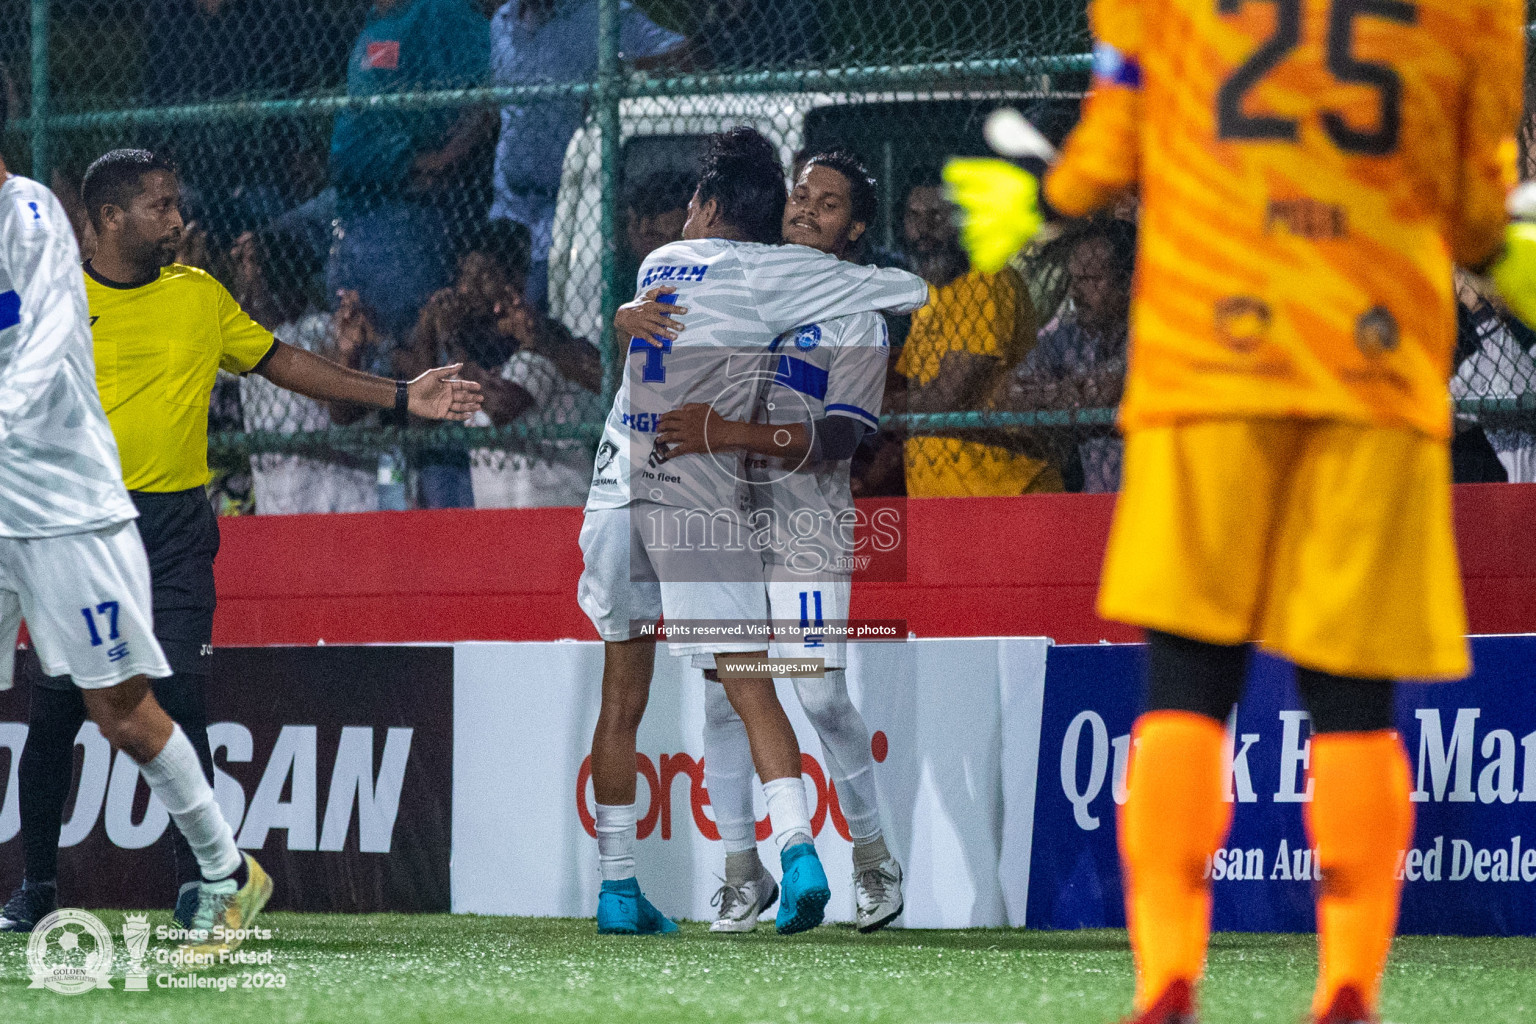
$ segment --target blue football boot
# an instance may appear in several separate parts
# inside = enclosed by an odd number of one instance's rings
[[[781,865],[782,871],[780,904],[776,919],[776,927],[779,933],[788,935],[808,930],[822,923],[826,906],[830,899],[828,880],[813,844],[805,842],[791,845],[781,852]]]
[[[599,934],[624,934],[639,935],[670,934],[678,931],[678,926],[658,911],[643,895],[634,877],[618,881],[602,881],[596,916]]]

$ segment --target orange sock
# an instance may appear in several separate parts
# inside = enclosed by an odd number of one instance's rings
[[[1307,822],[1323,875],[1317,906],[1320,960],[1319,981],[1314,1000],[1314,1014],[1325,1013],[1341,986],[1354,986],[1372,1013],[1377,1005],[1380,983],[1397,922],[1401,884],[1394,876],[1398,854],[1411,842],[1414,816],[1410,796],[1410,769],[1398,733],[1389,731],[1316,734],[1311,743],[1311,767],[1315,785],[1313,800],[1307,809]]]
[[[1207,716],[1181,711],[1157,711],[1141,716],[1136,725],[1128,781],[1128,799],[1119,814],[1119,841],[1124,871],[1129,932],[1137,966],[1136,1011],[1144,1012],[1173,980],[1184,979],[1193,986],[1203,971],[1210,925],[1211,896],[1205,863],[1221,843],[1230,825],[1231,807],[1223,801],[1223,726]]]

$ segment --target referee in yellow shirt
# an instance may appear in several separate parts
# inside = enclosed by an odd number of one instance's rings
[[[407,384],[355,371],[283,343],[249,318],[219,281],[200,270],[172,262],[182,234],[177,173],[172,165],[145,150],[115,150],[93,162],[82,182],[83,199],[98,237],[96,253],[84,266],[100,395],[118,445],[126,485],[139,513],[138,524],[150,565],[155,633],[175,674],[154,682],[155,697],[193,742],[211,784],[212,761],[207,738],[204,690],[211,652],[215,594],[213,563],[220,543],[217,522],[204,488],[208,481],[207,438],[210,398],[218,370],[261,374],[275,384],[318,400],[352,402],[437,419],[467,420],[481,405],[480,385],[454,378],[458,365],[430,370]],[[62,814],[71,780],[74,738],[86,716],[83,701],[68,677],[43,678],[33,690],[29,735],[20,766],[19,791],[26,868],[23,884],[0,912],[0,930],[26,931],[57,904],[56,865]],[[178,832],[174,832],[178,878],[177,921],[188,924],[196,907],[198,864]]]

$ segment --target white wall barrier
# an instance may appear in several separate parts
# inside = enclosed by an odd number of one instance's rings
[[[1004,760],[1023,749],[1003,743],[1004,701],[1033,706],[1037,724],[1049,641],[1035,639],[954,639],[850,647],[849,690],[871,729],[887,841],[906,869],[906,926],[913,927],[995,926],[1023,919],[1024,889],[1002,880],[1001,857],[1029,860],[1029,827],[1004,831]],[[452,905],[456,912],[589,917],[595,907],[599,878],[590,824],[591,791],[582,770],[598,708],[602,645],[582,643],[458,644],[455,656]],[[723,861],[702,782],[703,677],[661,652],[640,737],[638,876],[649,897],[667,914],[708,920]],[[786,681],[779,690],[808,760],[806,779],[818,847],[833,888],[829,920],[852,920],[851,849],[830,793],[819,743]],[[778,874],[770,839],[761,844],[765,862]]]
[[[257,851],[279,881],[279,909],[434,911],[585,917],[593,914],[599,885],[590,783],[583,769],[598,708],[602,645],[564,642],[220,650],[210,691],[219,797],[244,847]],[[1115,927],[1124,921],[1115,831],[1141,688],[1143,648],[1132,646],[1051,647],[1049,640],[977,638],[858,644],[850,647],[849,687],[870,728],[887,842],[906,868],[906,927]],[[1417,835],[1399,862],[1405,889],[1401,928],[1406,933],[1536,934],[1536,637],[1482,637],[1472,641],[1477,674],[1462,683],[1400,686],[1396,720],[1414,767]],[[1315,870],[1302,819],[1311,728],[1286,665],[1259,657],[1229,730],[1232,832],[1211,863],[1217,929],[1297,931],[1311,927]],[[639,880],[664,913],[707,920],[723,866],[701,761],[705,680],[659,651],[650,704],[638,738]],[[83,767],[61,842],[61,878],[76,906],[156,907],[175,898],[164,813],[90,726],[82,729]],[[779,692],[799,737],[816,841],[833,888],[830,920],[852,919],[851,847],[818,740],[786,681]],[[0,693],[0,885],[21,871],[18,762],[26,737],[27,683]],[[776,874],[778,859],[760,821],[763,859]]]

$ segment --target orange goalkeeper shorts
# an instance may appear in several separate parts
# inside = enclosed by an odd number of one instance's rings
[[[1452,522],[1449,445],[1411,430],[1322,420],[1234,419],[1135,429],[1126,438],[1123,478],[1097,606],[1102,617],[1216,644],[1254,642],[1302,667],[1354,678],[1456,679],[1470,671],[1465,612]]]

